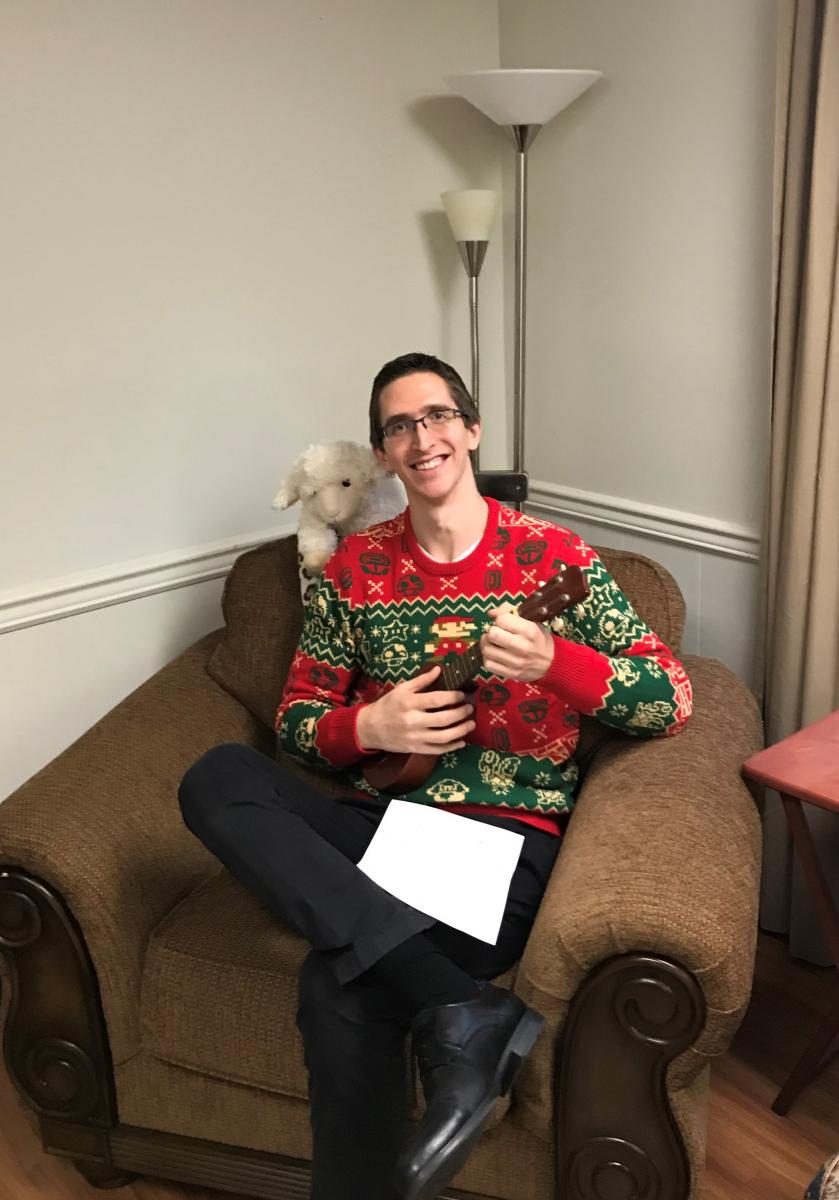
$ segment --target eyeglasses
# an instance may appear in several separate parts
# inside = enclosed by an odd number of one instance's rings
[[[390,441],[403,439],[412,435],[420,423],[428,431],[441,430],[456,418],[467,420],[466,414],[458,408],[447,407],[433,410],[423,416],[414,419],[408,418],[400,418],[389,421],[379,430],[383,438]]]

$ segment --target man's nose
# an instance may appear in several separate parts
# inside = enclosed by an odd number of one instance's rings
[[[433,441],[433,435],[424,424],[418,422],[414,425],[413,434],[413,439],[415,443],[421,447]]]

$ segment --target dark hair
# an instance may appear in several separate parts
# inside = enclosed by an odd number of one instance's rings
[[[465,426],[470,427],[480,422],[480,414],[477,406],[461,377],[454,368],[431,354],[412,352],[387,362],[378,372],[373,382],[369,406],[370,444],[378,449],[383,449],[383,439],[380,418],[379,400],[383,389],[398,379],[412,374],[426,372],[436,374],[446,383],[453,403],[465,416]]]

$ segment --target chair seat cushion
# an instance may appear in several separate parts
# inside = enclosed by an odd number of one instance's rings
[[[162,1060],[214,1076],[305,1100],[309,1096],[300,1035],[296,1025],[298,972],[308,951],[308,944],[282,924],[225,870],[207,880],[174,908],[153,933],[145,958],[141,1001],[143,1046]]]
[[[296,1022],[298,973],[309,950],[308,944],[281,923],[224,869],[204,882],[176,906],[155,930],[145,955],[141,1000],[143,1048],[160,1060],[213,1077],[304,1100],[309,1096],[302,1041]],[[418,1072],[410,1070],[411,1116],[418,1117],[425,1109]],[[497,1104],[487,1128],[496,1125],[509,1106],[509,1097],[502,1097]],[[515,967],[494,981],[501,987],[513,986]]]

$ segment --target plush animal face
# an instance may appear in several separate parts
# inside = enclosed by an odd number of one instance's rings
[[[350,520],[361,509],[371,484],[384,478],[386,473],[369,448],[348,441],[314,444],[301,454],[292,466],[291,472],[275,496],[273,504],[274,508],[287,508],[300,499],[307,512],[315,515],[328,525],[338,527]]]

